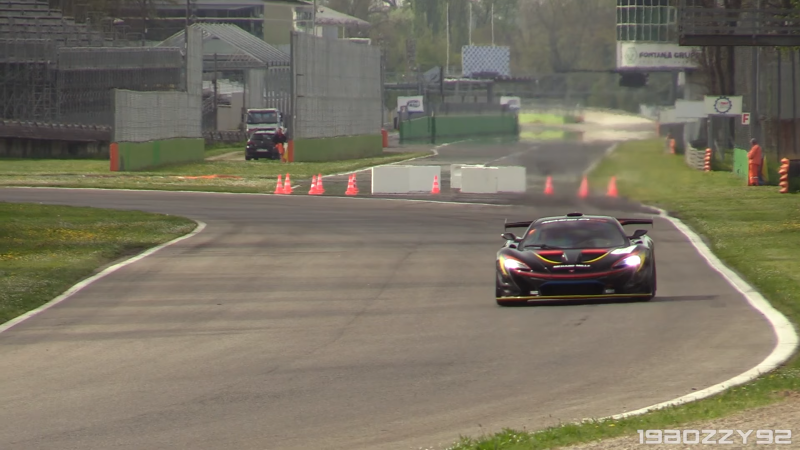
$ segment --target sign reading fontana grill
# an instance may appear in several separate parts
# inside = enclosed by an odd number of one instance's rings
[[[627,42],[617,42],[617,69],[624,69],[678,70],[683,69],[694,69],[699,66],[692,56],[700,52],[699,47],[683,47],[676,44],[666,44]]]

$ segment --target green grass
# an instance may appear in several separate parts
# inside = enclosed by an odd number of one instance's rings
[[[589,177],[590,185],[604,190],[611,176],[617,176],[617,185],[621,195],[667,210],[707,239],[712,251],[753,285],[778,309],[795,323],[800,322],[800,267],[796,262],[800,247],[800,218],[799,197],[794,194],[780,194],[775,186],[747,187],[745,181],[730,172],[702,172],[686,167],[682,156],[665,154],[662,140],[623,142]],[[534,434],[511,430],[477,439],[464,438],[450,449],[455,450],[524,450],[547,449],[624,435],[635,435],[637,429],[667,429],[726,416],[739,411],[780,401],[788,394],[800,390],[800,360],[795,358],[784,367],[753,382],[704,400],[627,419],[556,427]]]
[[[558,114],[536,113],[524,112],[519,114],[519,124],[534,124],[557,125],[561,125],[566,123],[564,116]]]
[[[93,187],[98,188],[180,190],[227,192],[270,192],[274,189],[278,174],[284,176],[289,173],[293,182],[308,179],[320,173],[324,175],[346,172],[376,165],[398,162],[431,154],[427,152],[385,152],[379,157],[317,163],[283,163],[269,160],[245,161],[243,155],[241,160],[229,161],[208,161],[164,166],[140,172],[110,172],[109,161],[48,159],[0,159],[0,186]],[[188,178],[208,176],[222,175],[216,178]]]
[[[195,222],[183,218],[138,212],[0,202],[0,323],[4,323],[53,299],[81,280],[91,276],[97,268],[127,255],[131,255],[188,233],[196,227]]]

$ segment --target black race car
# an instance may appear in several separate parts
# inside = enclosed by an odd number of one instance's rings
[[[656,265],[653,240],[641,228],[628,237],[623,227],[627,225],[653,225],[653,219],[627,219],[571,213],[564,216],[546,217],[533,221],[506,223],[505,228],[526,228],[524,235],[518,237],[508,231],[501,235],[507,241],[496,255],[496,301],[499,306],[508,306],[556,300],[601,300],[624,299],[648,301],[656,296]]]
[[[245,152],[245,159],[247,160],[263,158],[274,160],[280,159],[280,154],[276,146],[273,141],[273,133],[267,132],[255,131],[250,137],[247,142]]]

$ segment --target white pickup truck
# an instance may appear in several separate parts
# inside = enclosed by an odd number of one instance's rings
[[[277,108],[257,108],[253,109],[248,109],[246,113],[246,131],[249,136],[258,131],[266,132],[271,135],[279,128],[284,128],[283,114]]]

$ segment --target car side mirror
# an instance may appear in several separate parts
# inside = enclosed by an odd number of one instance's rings
[[[631,239],[638,239],[642,237],[647,234],[647,230],[639,229],[640,230],[636,230],[630,238]]]
[[[519,240],[519,238],[512,233],[511,232],[507,232],[500,235],[505,239],[511,241],[515,241],[515,242]]]

